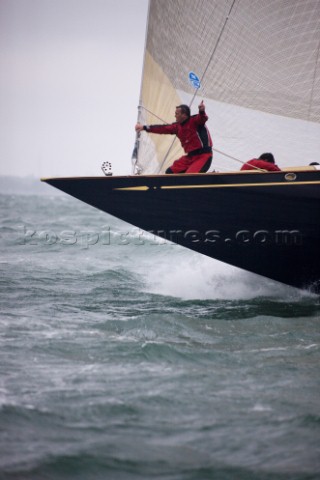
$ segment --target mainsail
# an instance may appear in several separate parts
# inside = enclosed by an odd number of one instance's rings
[[[191,105],[192,113],[197,113],[197,106],[203,98],[209,118],[208,126],[213,137],[215,149],[212,168],[216,170],[236,170],[242,167],[229,157],[244,162],[266,151],[272,151],[279,166],[306,165],[313,161],[319,161],[320,143],[320,0],[188,0],[149,0],[148,22],[139,110],[139,122],[146,124],[170,123],[174,121],[175,106],[184,103]],[[137,153],[134,163],[134,173],[151,174],[163,173],[173,160],[182,154],[180,143],[171,136],[157,136],[142,132],[139,139]],[[190,82],[190,71],[200,79],[200,89]]]

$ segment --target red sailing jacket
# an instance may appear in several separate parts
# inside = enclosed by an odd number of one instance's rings
[[[176,135],[179,139],[184,150],[188,154],[195,151],[195,154],[207,153],[211,151],[212,141],[209,131],[205,125],[208,118],[205,112],[199,112],[199,114],[193,116],[181,123],[176,122],[168,125],[155,125],[147,126],[146,130],[151,133],[162,134],[169,134]]]
[[[244,164],[241,168],[241,170],[252,170],[256,169],[253,167],[257,167],[259,169],[261,169],[269,171],[280,171],[280,168],[275,164],[259,159],[252,159]]]

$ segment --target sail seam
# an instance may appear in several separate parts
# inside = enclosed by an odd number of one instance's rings
[[[315,90],[316,78],[319,61],[320,51],[320,42],[319,40],[318,46],[316,60],[313,76],[313,78],[311,92],[309,104],[308,115],[308,120],[310,120],[312,113],[312,109],[314,94]]]
[[[203,81],[210,65],[212,61],[219,44],[226,26],[230,16],[236,0],[233,0],[232,4],[230,8],[227,16],[224,23],[218,38],[211,55],[203,73],[200,80],[200,85]],[[199,90],[200,86],[199,86],[196,90],[192,98],[189,106],[191,107],[195,98],[196,98],[198,90]]]
[[[226,17],[218,38],[210,57],[208,62],[202,75],[200,81],[200,85],[203,81],[210,65],[212,61],[219,44],[226,26],[230,16],[236,0],[233,0],[232,4]],[[177,137],[175,137],[172,142],[162,161],[158,170],[158,173],[160,173],[172,149]],[[190,102],[189,107],[191,108],[200,86],[199,86],[195,91],[195,92]]]

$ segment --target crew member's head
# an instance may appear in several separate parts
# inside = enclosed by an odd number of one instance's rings
[[[264,153],[260,155],[259,159],[260,159],[273,164],[275,163],[275,161],[274,157],[272,153]]]
[[[181,123],[188,119],[190,116],[190,109],[188,105],[185,105],[183,104],[176,107],[175,114],[176,121],[177,123]]]

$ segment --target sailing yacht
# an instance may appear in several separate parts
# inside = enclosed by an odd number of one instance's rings
[[[172,124],[175,106],[186,103],[194,111],[202,99],[209,117],[208,126],[214,141],[212,168],[208,173],[165,175],[166,169],[183,154],[179,141],[171,136],[153,135],[143,132],[137,134],[132,161],[132,173],[127,176],[111,176],[109,167],[104,177],[45,178],[47,183],[93,206],[144,230],[200,253],[257,274],[295,287],[320,293],[320,170],[318,166],[320,146],[320,0],[271,0],[267,3],[263,0],[149,0],[149,7],[143,71],[137,120],[143,124]],[[273,153],[281,172],[240,171],[242,164],[266,151]]]

